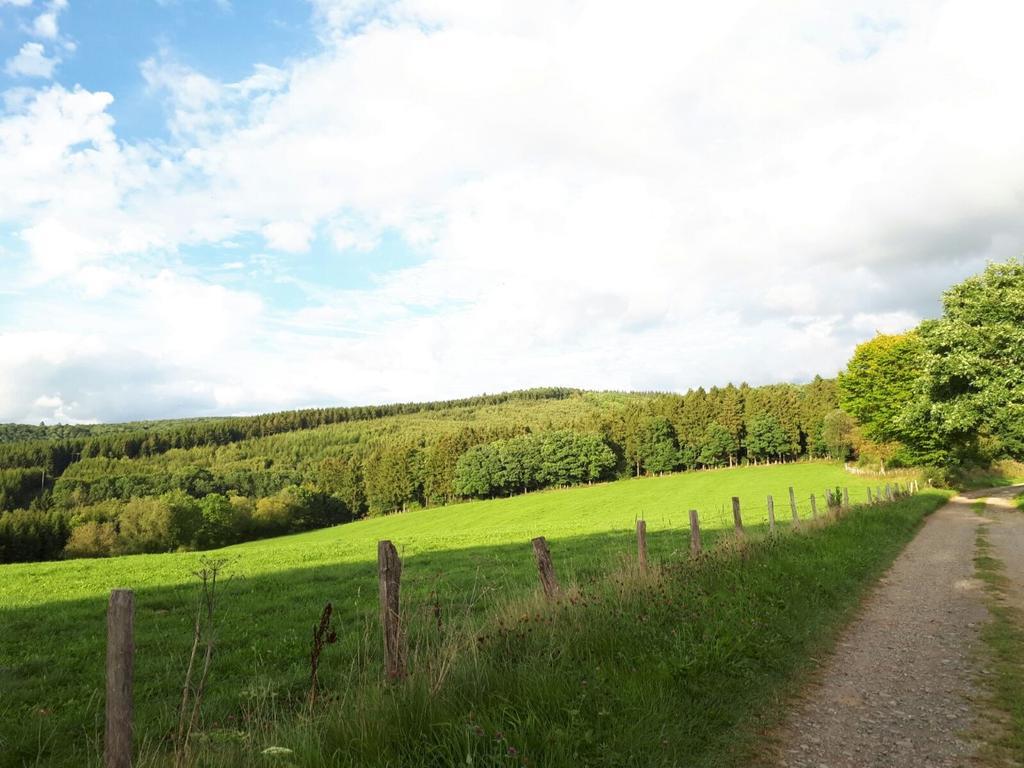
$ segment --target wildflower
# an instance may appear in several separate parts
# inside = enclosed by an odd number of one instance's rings
[[[513,746],[509,746],[507,750],[507,754],[510,756],[515,757],[518,753],[517,749]]]

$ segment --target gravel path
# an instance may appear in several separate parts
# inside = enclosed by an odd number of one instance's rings
[[[982,586],[974,577],[975,532],[978,524],[987,520],[974,514],[971,500],[959,496],[931,516],[865,602],[858,617],[844,633],[833,655],[824,662],[818,678],[806,691],[777,735],[776,765],[794,768],[943,768],[968,765],[974,750],[966,735],[975,724],[968,698],[975,693],[970,655],[982,623],[987,619]]]

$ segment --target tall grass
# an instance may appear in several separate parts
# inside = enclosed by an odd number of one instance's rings
[[[987,740],[982,754],[986,765],[1024,764],[1024,664],[1020,655],[1024,647],[1024,613],[1009,600],[1009,581],[1005,574],[1005,564],[996,557],[988,537],[988,525],[979,526],[976,538],[976,555],[974,560],[977,575],[985,583],[990,620],[982,629],[981,636],[988,653],[986,674],[982,678],[983,684],[988,688],[993,706],[1005,717],[1005,721],[995,729],[997,735]],[[984,503],[978,503],[975,508],[979,513],[984,511]]]

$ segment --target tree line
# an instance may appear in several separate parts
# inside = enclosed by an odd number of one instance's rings
[[[838,382],[842,408],[856,420],[861,458],[882,464],[895,462],[933,467],[938,480],[949,479],[966,468],[990,465],[996,459],[1024,460],[1024,262],[1016,259],[1003,263],[990,263],[983,272],[948,289],[942,296],[942,316],[925,321],[907,333],[879,336],[858,346]]]
[[[373,420],[393,416],[489,405],[498,405],[510,402],[568,398],[578,390],[551,387],[516,391],[454,400],[380,405],[293,410],[246,417],[187,419],[107,425],[39,425],[0,424],[0,468],[23,467],[44,467],[51,475],[59,475],[74,461],[84,458],[101,457],[130,459],[158,455],[171,450],[226,444],[300,430],[307,430],[326,425]]]
[[[149,455],[123,456],[113,442],[111,450],[75,459],[56,478],[44,467],[10,469],[0,480],[0,509],[28,508],[0,525],[10,537],[47,538],[48,556],[140,552],[136,503],[151,500],[147,520],[174,516],[185,496],[204,506],[207,519],[231,520],[219,529],[153,523],[147,529],[166,533],[147,537],[144,552],[192,546],[198,548],[408,509],[634,475],[831,454],[824,427],[838,402],[834,382],[819,378],[807,385],[731,386],[692,390],[686,394],[590,392],[535,390],[524,396],[493,396],[444,408],[433,408],[228,442],[170,449]],[[32,545],[16,546],[10,538],[3,559],[30,557]],[[34,450],[37,442],[0,448]],[[277,503],[278,516],[268,514]]]

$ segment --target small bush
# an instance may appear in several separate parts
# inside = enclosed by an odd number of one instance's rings
[[[93,521],[89,521],[73,529],[65,549],[65,554],[70,558],[91,557],[107,557],[114,553],[118,546],[118,537],[116,528],[113,523],[101,523]]]

